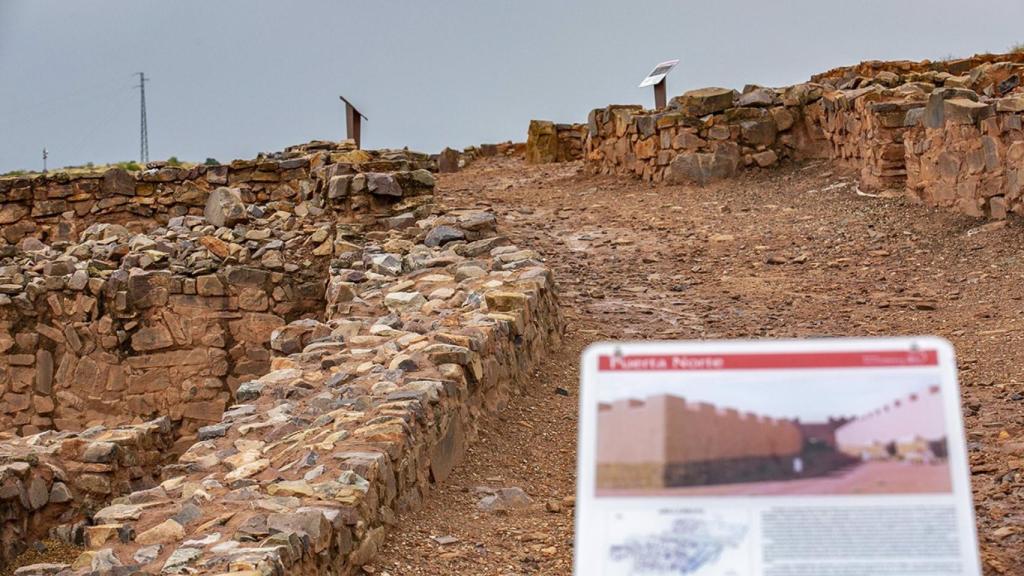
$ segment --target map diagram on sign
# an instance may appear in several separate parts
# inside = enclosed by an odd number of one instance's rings
[[[609,560],[615,567],[614,574],[622,574],[651,576],[688,575],[701,573],[702,568],[715,566],[721,560],[724,553],[741,546],[748,532],[746,524],[713,519],[687,517],[673,520],[665,530],[655,533],[631,536],[621,543],[611,545],[609,549]],[[726,573],[717,570],[716,574]]]

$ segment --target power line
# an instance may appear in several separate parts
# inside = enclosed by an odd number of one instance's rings
[[[139,83],[136,87],[140,89],[140,163],[144,164],[149,162],[149,154],[147,120],[145,92],[145,85],[148,80],[145,76],[144,72],[138,72]]]

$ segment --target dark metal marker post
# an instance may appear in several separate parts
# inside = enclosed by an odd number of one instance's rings
[[[354,105],[342,96],[338,97],[345,103],[346,107],[347,138],[354,141],[357,149],[361,148],[361,119],[369,119],[357,110]]]
[[[653,86],[655,101],[655,108],[659,110],[665,108],[667,103],[666,92],[666,82],[664,77],[660,81]]]
[[[679,60],[672,60],[660,63],[644,78],[638,87],[642,88],[653,85],[656,110],[664,109],[667,104],[667,97],[666,78],[669,72],[678,64]]]

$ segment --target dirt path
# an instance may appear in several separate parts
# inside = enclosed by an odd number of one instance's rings
[[[745,177],[705,189],[647,186],[630,179],[581,175],[577,164],[529,167],[516,160],[498,159],[440,179],[442,201],[452,206],[491,205],[515,243],[540,251],[555,271],[568,324],[566,343],[549,358],[506,411],[486,424],[467,458],[419,512],[402,517],[372,571],[393,576],[571,574],[578,356],[586,344],[605,339],[785,338],[836,335],[938,334],[949,338],[958,348],[976,507],[987,574],[1024,574],[1024,367],[1024,226],[974,228],[982,223],[892,199],[858,196],[851,183],[818,164]],[[534,499],[529,510],[500,515],[478,511],[476,487],[518,486]]]

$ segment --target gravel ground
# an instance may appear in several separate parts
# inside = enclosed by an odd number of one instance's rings
[[[486,423],[464,462],[418,512],[403,516],[372,571],[395,576],[437,574],[483,575],[564,574],[571,573],[578,366],[579,354],[588,343],[609,339],[782,338],[847,335],[940,335],[952,340],[958,352],[976,511],[986,574],[1024,574],[1024,386],[1022,380],[1024,314],[1024,229],[1018,222],[990,224],[914,204],[901,197],[871,197],[857,194],[854,181],[819,162],[758,173],[702,189],[647,185],[626,178],[584,175],[580,164],[526,166],[520,160],[503,158],[482,162],[440,180],[439,194],[451,206],[493,206],[507,234],[518,244],[541,251],[555,271],[568,324],[566,343],[547,358],[508,409]],[[479,486],[523,488],[534,500],[528,509],[501,515],[477,510]]]

